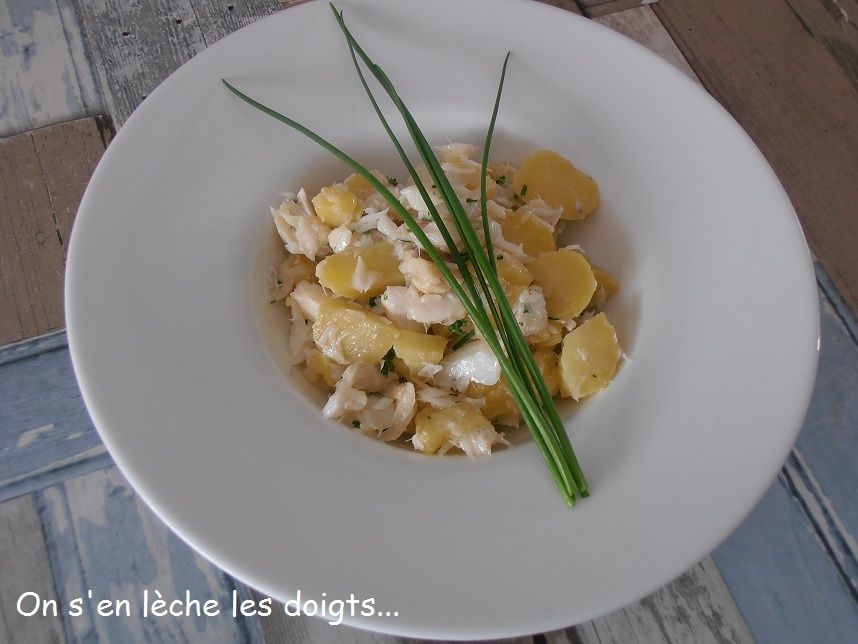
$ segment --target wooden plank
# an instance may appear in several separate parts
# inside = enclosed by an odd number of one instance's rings
[[[624,11],[637,8],[644,6],[655,4],[658,0],[579,0],[579,3],[583,9],[585,15],[592,18],[603,16],[620,11]]]
[[[64,332],[0,349],[0,502],[54,484],[71,476],[109,465],[111,461],[87,414],[74,377]]]
[[[64,326],[62,293],[63,287],[65,248],[73,218],[87,182],[109,139],[109,127],[103,119],[89,117],[36,130],[0,140],[0,346],[45,333]]]
[[[855,87],[858,87],[858,0],[787,0],[808,31],[824,45],[838,62]]]
[[[739,0],[724,0],[714,3],[703,0],[661,0],[654,9],[707,89],[732,113],[766,155],[794,203],[811,248],[854,313],[858,312],[858,224],[853,211],[858,198],[858,91],[828,51],[810,34],[784,0],[760,0],[750,3]]]
[[[212,3],[205,0],[153,0],[143,3],[130,3],[123,0],[93,0],[81,4],[82,24],[92,51],[95,71],[105,95],[105,103],[115,125],[120,126],[149,93],[178,67],[205,48],[238,27],[276,11],[279,7],[277,0],[247,0],[231,3]]]
[[[36,502],[41,516],[58,599],[65,605],[74,598],[84,597],[84,614],[79,617],[63,616],[63,625],[69,641],[95,641],[106,643],[144,642],[188,642],[207,641],[223,643],[262,644],[262,634],[256,622],[231,615],[231,593],[234,587],[230,579],[192,550],[166,528],[135,495],[116,468],[110,468],[75,478],[36,494]],[[142,617],[142,595],[145,588],[152,594],[157,588],[167,600],[183,598],[187,590],[193,599],[217,601],[222,610],[218,616],[160,617]],[[131,615],[118,618],[98,617],[95,613],[96,601],[107,598],[114,600],[128,599]],[[94,598],[86,598],[91,588]]]
[[[576,1],[577,0],[539,0],[540,2],[570,11],[579,15],[584,15]]]
[[[2,582],[0,586],[0,640],[9,644],[56,643],[65,642],[60,618],[49,613],[45,616],[41,614],[30,617],[22,616],[17,609],[18,598],[25,593],[35,593],[42,598],[50,599],[56,597],[45,544],[38,515],[31,496],[23,496],[0,504],[0,560],[2,564]],[[31,610],[33,603],[26,603],[21,606],[27,612]]]
[[[641,601],[575,628],[547,634],[546,639],[551,644],[626,644],[636,642],[651,644],[680,644],[686,642],[728,644],[750,643],[754,641],[743,620],[713,561],[707,557],[679,578]]]
[[[695,80],[696,76],[685,58],[671,37],[664,28],[651,7],[647,6],[639,7],[605,15],[594,19],[597,22],[627,36],[659,55]]]
[[[37,3],[30,0],[6,0],[0,4],[0,63],[4,72],[0,75],[0,136],[7,136],[52,123],[102,112],[102,99],[85,52],[73,0],[43,0]]]
[[[25,133],[0,141],[0,345],[39,335],[63,325],[62,291],[63,287],[63,253],[38,157],[31,134]]]
[[[91,176],[103,153],[113,136],[113,128],[109,120],[101,115],[91,118],[81,119],[35,130],[31,133],[49,198],[52,212],[63,247],[64,256],[78,206]]]

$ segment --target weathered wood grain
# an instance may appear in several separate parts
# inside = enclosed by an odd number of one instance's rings
[[[110,137],[110,128],[103,119],[89,117],[36,130],[0,140],[0,346],[62,327],[64,323],[62,295],[65,251],[64,242],[68,240],[74,215],[86,185]]]
[[[89,0],[80,4],[83,25],[93,56],[95,72],[104,91],[106,108],[117,126],[121,125],[152,90],[184,62],[235,29],[279,9],[278,0],[237,0],[233,2],[207,2],[203,0],[153,0],[131,3],[120,0]]]
[[[102,468],[112,463],[88,416],[75,381],[64,332],[0,349],[0,502],[54,484],[71,476]]]
[[[81,36],[73,0],[4,0],[0,5],[0,136],[7,136],[52,123],[102,112],[102,99],[92,73]]]
[[[579,15],[584,15],[576,0],[537,0],[549,5],[568,10]]]
[[[55,594],[45,543],[42,534],[40,521],[32,498],[28,495],[0,504],[0,561],[2,565],[2,581],[0,585],[0,640],[9,644],[52,643],[65,642],[60,618],[51,613],[30,617],[21,616],[17,610],[18,599],[24,593],[33,592],[44,598],[53,598]],[[33,603],[26,603],[21,606],[27,613],[32,609]]]
[[[614,13],[606,14],[594,19],[597,22],[627,36],[660,56],[681,70],[694,80],[698,80],[685,58],[657,17],[650,6],[641,6]]]
[[[842,67],[854,86],[858,87],[858,0],[786,0],[809,32],[827,48]]]
[[[83,597],[84,613],[80,617],[63,616],[63,625],[69,642],[97,641],[101,643],[154,642],[210,642],[244,644],[262,644],[262,636],[257,624],[231,614],[232,582],[220,571],[199,556],[167,529],[136,496],[116,469],[112,467],[66,481],[36,494],[36,501],[42,522],[58,600],[65,605],[74,598]],[[185,591],[200,601],[216,600],[223,609],[217,617],[142,617],[142,591],[158,589],[167,600],[185,597]],[[97,601],[105,598],[130,600],[130,617],[99,617],[94,613]],[[93,590],[93,599],[87,597],[87,590]]]
[[[41,169],[31,134],[25,133],[0,141],[0,345],[41,334],[63,325],[62,295],[63,277],[63,253]]]
[[[855,215],[858,194],[858,91],[826,49],[806,30],[796,15],[783,0],[760,0],[750,3],[737,0],[724,0],[714,3],[703,0],[662,0],[653,7],[708,90],[733,114],[762,150],[783,183],[797,211],[812,250],[854,312],[858,312],[858,219]]]
[[[641,601],[575,628],[550,633],[545,636],[549,644],[624,644],[634,642],[650,644],[681,644],[687,642],[722,644],[750,643],[754,641],[741,616],[713,561],[707,557],[675,581]]]
[[[578,0],[582,8],[585,15],[592,18],[603,16],[619,11],[623,11],[649,5],[655,4],[658,0]]]

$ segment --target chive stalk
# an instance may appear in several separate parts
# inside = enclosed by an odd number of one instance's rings
[[[384,71],[362,49],[346,25],[342,12],[330,5],[336,19],[347,41],[354,66],[366,93],[381,123],[428,208],[430,216],[440,232],[461,278],[461,284],[412,215],[400,203],[390,190],[365,167],[331,143],[305,126],[248,96],[225,80],[224,85],[240,99],[312,140],[348,166],[378,192],[404,223],[436,266],[466,310],[474,328],[458,340],[455,348],[461,346],[478,332],[496,356],[508,386],[561,494],[571,508],[577,495],[588,496],[588,486],[553,401],[499,281],[487,210],[487,169],[491,143],[510,54],[506,54],[483,150],[480,183],[482,233],[486,241],[484,249],[464,208],[430,145]],[[457,233],[464,244],[464,251],[460,251],[416,169],[393,132],[374,96],[359,62],[364,64],[396,107],[437,191],[441,196]]]

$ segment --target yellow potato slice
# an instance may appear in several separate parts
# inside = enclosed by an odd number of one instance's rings
[[[400,331],[386,318],[372,313],[351,302],[340,300],[333,300],[320,304],[319,314],[313,325],[313,339],[320,351],[329,358],[341,364],[351,364],[357,362],[379,362],[395,343]]]
[[[603,312],[590,319],[565,336],[560,360],[561,390],[562,395],[569,396],[577,400],[601,391],[613,380],[621,354],[621,350],[614,329]]]
[[[503,378],[495,384],[490,386],[471,382],[465,392],[468,397],[478,399],[482,397],[485,401],[485,405],[480,412],[490,420],[506,425],[517,425],[520,420],[520,411]]]
[[[469,434],[481,431],[494,431],[491,423],[474,404],[462,401],[445,408],[439,409],[428,407],[419,412],[415,419],[415,432],[412,442],[416,449],[429,454],[433,454],[439,450],[445,442],[455,434],[458,437],[465,437]]]
[[[597,282],[589,263],[580,253],[566,249],[541,254],[526,267],[533,275],[535,284],[542,287],[545,296],[548,316],[562,320],[570,320],[581,314],[589,303],[597,287]]]
[[[559,392],[560,386],[560,374],[558,364],[558,357],[556,353],[549,349],[540,349],[534,352],[534,359],[542,375],[549,392],[553,396]]]
[[[505,218],[498,220],[503,233],[503,238],[512,244],[521,244],[526,255],[536,256],[542,253],[555,250],[556,246],[552,228],[533,215],[519,211],[509,213]]]
[[[354,299],[365,299],[382,294],[388,285],[405,285],[405,278],[399,270],[399,263],[390,242],[381,242],[353,250],[347,250],[330,256],[321,261],[316,268],[316,274],[319,279],[319,283],[339,296]],[[356,275],[358,264],[358,258],[362,259],[363,275]]]
[[[562,218],[569,220],[583,219],[595,210],[599,202],[599,188],[594,180],[574,166],[569,160],[550,150],[539,150],[527,157],[514,177],[514,190],[527,202],[533,199],[540,198],[552,208],[563,208]]]
[[[525,265],[516,258],[509,255],[501,255],[501,259],[496,260],[498,276],[509,285],[528,286],[532,283],[533,279],[532,275]]]
[[[447,338],[408,330],[401,330],[393,345],[396,356],[403,361],[410,373],[415,374],[427,364],[439,364],[443,358],[444,352],[447,342]]]
[[[363,212],[363,204],[360,199],[343,184],[337,184],[323,188],[311,201],[318,217],[328,226],[337,227],[351,222],[359,218]]]
[[[344,366],[337,363],[322,353],[317,349],[312,348],[307,350],[306,365],[303,372],[306,379],[311,383],[318,386],[322,386],[332,391],[342,375],[344,370]]]

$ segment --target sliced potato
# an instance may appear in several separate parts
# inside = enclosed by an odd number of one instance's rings
[[[558,364],[558,355],[553,351],[549,349],[541,349],[534,352],[534,359],[543,377],[545,383],[549,392],[553,396],[559,392],[560,386],[560,374]]]
[[[517,425],[520,420],[520,411],[503,378],[495,384],[491,385],[484,385],[472,382],[468,387],[465,393],[468,397],[477,399],[482,397],[485,401],[485,405],[480,412],[489,419],[507,425]]]
[[[466,401],[459,401],[448,407],[439,409],[428,407],[419,412],[415,419],[415,432],[412,442],[415,448],[425,453],[432,454],[436,452],[449,440],[456,443],[466,442],[468,436],[482,432],[487,433],[494,433],[493,425],[480,411],[475,405]]]
[[[528,286],[533,282],[533,276],[524,264],[514,257],[507,255],[502,255],[501,258],[496,260],[498,275],[502,280],[511,285]]]
[[[614,377],[621,354],[621,350],[614,329],[603,312],[582,324],[565,336],[560,360],[561,392],[564,396],[570,396],[576,400],[597,393],[606,387]]]
[[[547,326],[536,333],[526,337],[529,344],[536,348],[551,348],[561,343],[563,336],[563,327],[561,323],[554,320],[550,320]]]
[[[340,364],[351,364],[357,362],[379,362],[394,344],[400,331],[390,321],[383,317],[372,313],[353,303],[343,300],[333,300],[320,304],[319,314],[313,325],[313,339],[320,351],[331,359]]]
[[[599,202],[599,189],[595,181],[577,168],[568,160],[552,150],[539,150],[527,157],[514,177],[514,189],[519,194],[524,193],[523,198],[526,202],[536,198],[541,198],[552,208],[563,208],[562,218],[569,220],[583,219],[595,210]]]
[[[393,345],[397,358],[401,359],[409,369],[415,374],[427,364],[439,364],[443,358],[444,352],[447,342],[447,338],[408,330],[401,330]]]
[[[514,244],[521,244],[525,254],[535,257],[542,253],[555,250],[556,246],[553,234],[553,229],[541,220],[533,215],[522,211],[514,211],[499,221],[503,234],[503,238],[507,241]]]
[[[380,242],[356,249],[348,249],[343,252],[328,256],[317,265],[316,274],[321,285],[329,289],[339,296],[354,299],[365,299],[382,294],[387,286],[404,285],[406,280],[399,269],[399,263],[390,242]],[[359,272],[359,258],[361,259]]]
[[[324,188],[311,200],[316,214],[324,223],[333,228],[349,223],[359,218],[363,212],[363,202],[343,184],[336,184]]]
[[[306,359],[306,365],[303,371],[304,376],[310,383],[333,390],[343,373],[345,368],[319,351],[318,349],[311,348],[307,350]]]
[[[589,263],[580,253],[567,249],[562,249],[541,254],[527,266],[534,277],[534,283],[543,288],[549,317],[565,320],[570,320],[581,314],[589,303],[597,287],[597,282]]]

